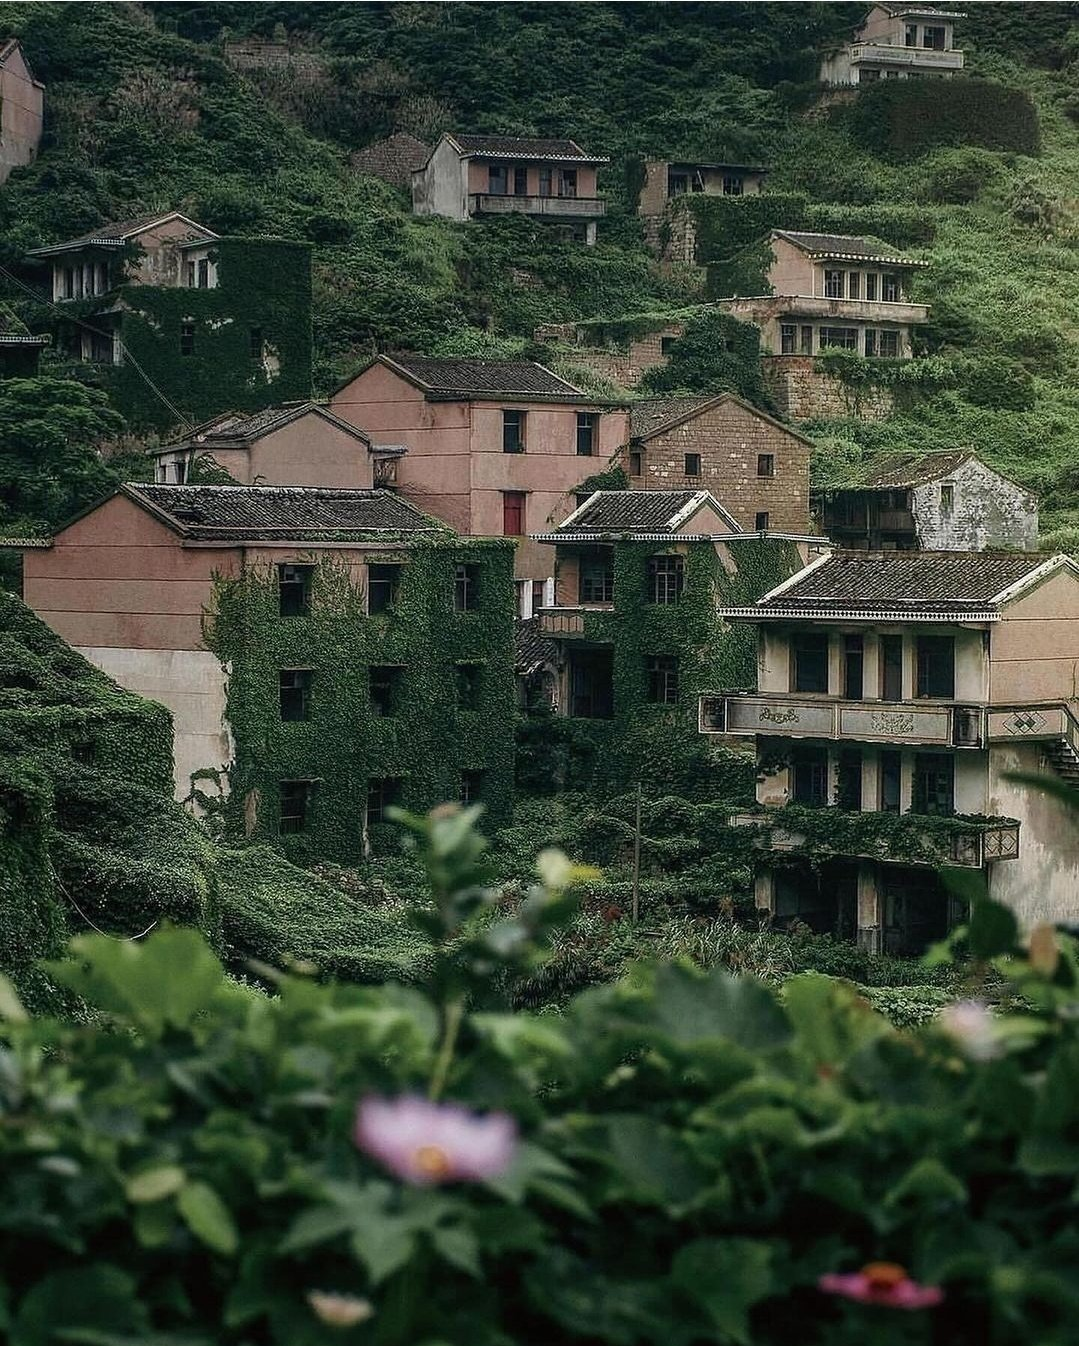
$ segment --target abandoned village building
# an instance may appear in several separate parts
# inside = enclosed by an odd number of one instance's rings
[[[850,44],[829,50],[823,57],[820,72],[821,82],[835,86],[857,85],[880,79],[949,77],[964,70],[964,53],[954,47],[954,23],[966,17],[963,13],[930,6],[879,3],[873,5]]]
[[[0,41],[0,185],[5,181],[13,170],[31,164],[36,157],[42,134],[44,110],[44,86],[35,77],[18,40],[10,38]]]

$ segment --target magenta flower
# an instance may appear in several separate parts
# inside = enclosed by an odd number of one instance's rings
[[[910,1310],[933,1307],[943,1300],[941,1288],[922,1285],[910,1279],[901,1265],[885,1262],[876,1262],[865,1265],[859,1273],[840,1274],[830,1273],[820,1277],[818,1283],[820,1290],[860,1302]]]
[[[354,1133],[355,1143],[398,1177],[417,1186],[456,1181],[477,1181],[499,1176],[508,1169],[514,1157],[517,1140],[516,1123],[504,1113],[478,1115],[454,1104],[439,1104],[415,1095],[389,1099],[371,1096],[362,1100],[358,1108]]]

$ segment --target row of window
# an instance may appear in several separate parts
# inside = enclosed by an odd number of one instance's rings
[[[504,453],[520,454],[526,452],[526,429],[528,413],[523,410],[503,410],[502,447]],[[576,418],[576,452],[578,456],[592,456],[597,452],[599,413],[578,412]]]
[[[281,835],[295,835],[307,830],[312,812],[317,782],[305,779],[293,780],[279,780],[279,809],[278,830]],[[365,828],[387,822],[387,810],[400,802],[403,784],[402,779],[395,776],[369,779],[366,805]],[[460,772],[458,797],[462,803],[474,802],[482,797],[485,774],[481,769]]]
[[[179,355],[186,357],[194,355],[196,351],[196,334],[197,324],[192,320],[181,322],[179,338]],[[265,351],[265,344],[262,326],[254,325],[249,328],[249,355],[251,359],[262,361]]]
[[[916,641],[915,698],[953,699],[955,695],[955,637],[939,635],[920,635]],[[829,635],[822,633],[800,633],[791,638],[790,690],[794,692],[827,694],[829,690]],[[895,702],[903,699],[903,637],[894,634],[879,636],[879,683],[877,694],[881,700]],[[865,696],[864,637],[860,634],[848,634],[842,637],[841,664],[842,694],[845,699],[861,701]]]
[[[56,289],[58,296],[65,299],[79,299],[106,293],[110,287],[109,283],[110,277],[109,267],[107,261],[87,262],[78,264],[67,265],[57,269],[59,282]]]
[[[608,719],[613,717],[613,651],[607,647],[590,650],[575,651],[571,657],[569,694],[571,715],[580,718]],[[676,705],[679,698],[679,658],[670,654],[657,654],[644,657],[643,666],[647,702],[659,705]]]
[[[185,279],[187,288],[213,288],[211,281],[210,264],[208,258],[202,258],[196,261],[187,261],[185,267]]]
[[[528,196],[528,164],[490,164],[488,170],[488,195]],[[549,165],[540,165],[538,172],[538,196],[545,197],[577,198],[578,193],[578,171],[574,168],[554,168]]]
[[[579,603],[613,603],[614,585],[614,567],[612,551],[608,548],[581,554],[579,565]],[[685,580],[683,555],[672,554],[649,557],[647,564],[647,594],[649,603],[663,605],[676,603],[683,593]]]
[[[783,323],[780,327],[780,350],[782,354],[795,354],[810,355],[831,347],[858,351],[860,331],[863,335],[861,352],[868,358],[899,358],[901,353],[899,329],[885,329],[826,326],[815,327],[810,324]]]
[[[313,687],[316,679],[316,670],[309,668],[288,668],[279,670],[279,709],[281,721],[301,722],[310,720]],[[372,714],[378,717],[395,717],[403,707],[402,693],[404,665],[369,665],[368,674],[369,700]],[[474,711],[481,709],[485,666],[481,663],[462,662],[455,665],[454,688],[456,707],[461,710]]]
[[[676,171],[668,170],[667,195],[672,198],[691,193],[702,193],[706,191],[706,182],[704,173],[700,170],[684,171]],[[722,194],[726,196],[743,196],[745,183],[743,175],[735,173],[724,174],[722,181]]]
[[[918,40],[919,30],[919,24],[904,24],[904,45],[909,48],[920,46],[925,49],[945,51],[946,45],[947,30],[944,26],[934,25],[921,25],[922,39],[920,45]]]
[[[300,617],[309,614],[314,570],[314,564],[284,563],[277,566],[279,615],[283,617]],[[367,612],[371,615],[389,612],[395,607],[403,565],[399,562],[367,565]],[[465,563],[455,566],[453,600],[454,610],[462,612],[479,610],[481,597],[482,565]]]
[[[854,300],[863,298],[868,301],[880,300],[886,302],[900,302],[903,296],[900,276],[896,273],[884,273],[824,268],[824,297],[836,299],[848,298]]]
[[[775,455],[770,453],[761,453],[757,455],[756,475],[762,478],[770,478],[775,476]],[[698,453],[685,453],[684,458],[684,475],[690,479],[702,476],[702,456]],[[641,451],[634,450],[629,453],[629,476],[637,477],[642,476],[643,456]]]
[[[869,802],[871,811],[900,812],[902,759],[900,752],[893,750],[880,751],[878,758],[878,792],[876,802],[865,801],[863,785],[863,756],[861,750],[852,748],[842,750],[837,761],[836,803],[841,808],[861,812]],[[945,753],[919,753],[915,755],[912,782],[911,812],[945,817],[954,813],[954,757]],[[826,807],[829,802],[829,762],[827,749],[822,746],[801,745],[791,755],[791,802],[814,807]]]

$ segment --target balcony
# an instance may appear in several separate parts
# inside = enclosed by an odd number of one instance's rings
[[[983,708],[924,701],[895,702],[861,701],[779,694],[720,696],[705,693],[699,701],[699,732],[749,736],[768,735],[787,737],[952,747],[981,747],[984,741]]]
[[[833,807],[816,809],[795,805],[770,810],[764,809],[732,816],[731,826],[757,829],[753,844],[756,849],[816,858],[844,857],[915,866],[951,866],[976,869],[1004,860],[1018,858],[1020,825],[1016,819],[963,816],[938,817],[925,815],[848,811]]]
[[[494,214],[521,213],[573,220],[594,220],[605,215],[606,202],[602,198],[544,196],[477,193],[469,196],[469,209],[471,214]]]
[[[898,301],[872,300],[796,295],[777,297],[784,316],[799,319],[834,319],[839,326],[848,323],[878,324],[882,322],[915,325],[928,321],[929,309],[927,305],[904,300]]]
[[[878,65],[938,73],[961,70],[964,65],[964,51],[954,48],[945,50],[870,42],[853,44],[850,49],[850,60],[852,65]]]
[[[538,609],[536,614],[539,621],[539,630],[542,635],[555,638],[595,636],[598,634],[594,622],[589,623],[588,619],[612,614],[614,610],[613,604],[571,607],[554,607]]]

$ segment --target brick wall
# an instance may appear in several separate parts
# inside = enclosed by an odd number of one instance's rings
[[[668,359],[662,349],[663,339],[682,336],[685,324],[671,322],[641,337],[631,339],[625,349],[577,345],[569,358],[573,364],[580,365],[626,389],[636,389],[647,370],[665,365]],[[581,340],[581,329],[574,324],[549,324],[535,328],[534,337],[536,341],[563,341],[575,343]]]
[[[793,420],[858,417],[865,420],[881,420],[890,415],[894,407],[893,395],[886,389],[854,390],[833,376],[817,371],[814,356],[762,356],[762,372],[779,410]]]
[[[709,490],[745,529],[755,530],[757,513],[767,512],[770,530],[799,533],[810,532],[809,497],[809,444],[764,416],[733,401],[721,403],[651,439],[642,446],[642,476],[630,480],[634,488],[667,490],[686,489]],[[758,457],[761,453],[774,455],[775,476],[758,477]],[[685,455],[696,452],[701,458],[701,476],[685,476]]]

